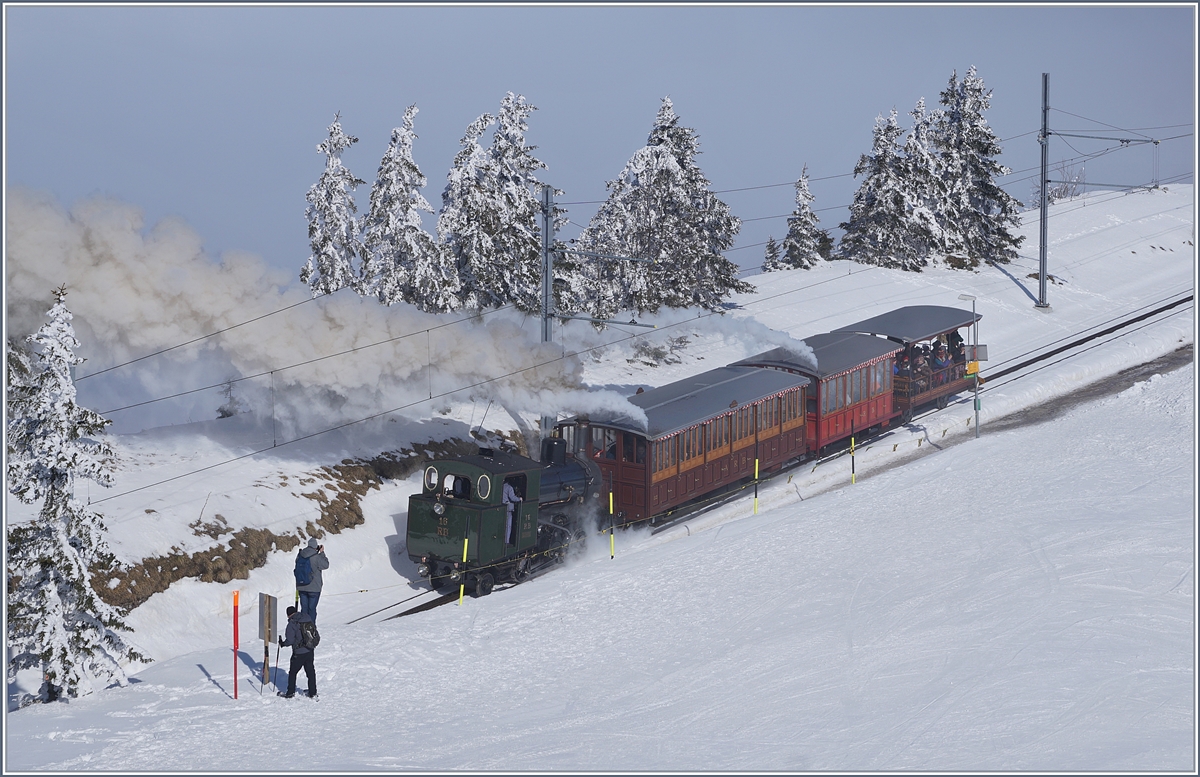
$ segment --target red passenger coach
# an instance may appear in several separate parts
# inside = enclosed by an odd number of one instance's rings
[[[829,444],[876,426],[885,426],[899,413],[893,406],[893,382],[894,358],[902,346],[890,341],[864,334],[838,332],[808,336],[802,341],[813,350],[817,364],[816,368],[781,347],[743,360],[738,365],[765,367],[804,375],[812,381],[807,400],[807,448],[818,455]]]
[[[964,338],[958,331],[979,321],[983,316],[971,312],[945,306],[908,306],[838,329],[834,333],[858,333],[878,336],[903,347],[895,369],[893,397],[895,405],[905,423],[911,420],[915,408],[935,401],[938,408],[946,407],[951,395],[967,390],[974,385],[966,376]]]
[[[806,454],[805,427],[805,390],[809,380],[803,375],[736,365],[719,368],[632,396],[629,401],[646,412],[646,425],[623,416],[594,414],[572,418],[556,427],[569,449],[597,464],[605,481],[599,492],[607,510],[610,503],[614,524],[621,525],[651,520],[674,508],[754,475],[757,460],[760,471],[771,470]]]

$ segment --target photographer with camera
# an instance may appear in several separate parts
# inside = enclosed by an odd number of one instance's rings
[[[329,562],[324,553],[324,547],[314,538],[310,538],[306,546],[300,550],[297,558],[295,572],[300,611],[307,614],[315,624],[317,615],[317,606],[323,583],[322,572],[329,568]]]

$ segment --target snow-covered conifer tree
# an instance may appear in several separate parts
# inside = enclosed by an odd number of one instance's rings
[[[962,254],[972,266],[981,261],[1007,263],[1016,257],[1016,250],[1025,237],[1013,235],[1010,230],[1020,226],[1020,202],[1003,191],[995,180],[1011,171],[994,159],[1003,149],[982,114],[990,107],[991,94],[972,65],[960,83],[955,71],[941,97],[942,109],[933,125],[932,140],[940,155],[947,191],[945,212],[942,217],[945,250],[950,253]]]
[[[491,277],[491,268],[499,263],[492,234],[498,229],[498,218],[491,195],[497,188],[495,166],[490,153],[481,147],[479,140],[495,118],[485,113],[470,124],[461,142],[461,148],[453,162],[442,197],[443,204],[437,222],[437,231],[448,260],[452,261],[459,281],[458,297],[462,306],[476,309],[505,303]]]
[[[541,210],[540,197],[542,186],[534,174],[547,165],[533,156],[534,146],[526,145],[527,118],[536,107],[529,104],[523,96],[508,92],[502,101],[491,151],[496,173],[494,195],[499,216],[498,227],[493,239],[499,264],[492,268],[493,281],[503,297],[524,312],[539,312],[541,301]]]
[[[448,178],[437,228],[443,245],[456,266],[461,283],[459,296],[463,306],[476,309],[513,303],[524,312],[540,311],[541,265],[541,185],[534,173],[546,165],[531,154],[535,147],[525,144],[528,116],[535,109],[523,96],[509,92],[502,101],[498,118],[485,113],[469,126]],[[491,147],[485,150],[478,141],[491,124],[497,123]],[[556,208],[556,222],[561,222],[562,209]]]
[[[795,198],[796,206],[793,212],[788,218],[788,232],[783,242],[782,248],[784,264],[792,268],[810,269],[822,258],[819,250],[822,232],[817,226],[819,219],[810,207],[814,198],[808,188],[807,166],[804,166],[801,176],[795,184]]]
[[[902,269],[919,271],[927,262],[919,247],[911,242],[909,230],[909,193],[905,178],[905,162],[896,143],[902,132],[897,122],[897,113],[893,108],[886,119],[882,115],[876,119],[872,152],[861,156],[854,170],[855,176],[863,175],[864,179],[850,204],[850,219],[840,225],[845,231],[839,247],[841,256],[858,262]]]
[[[937,252],[944,252],[947,242],[943,227],[946,222],[944,217],[947,207],[947,190],[942,162],[932,143],[930,132],[932,124],[940,118],[940,111],[931,115],[926,112],[924,98],[920,98],[911,113],[913,124],[903,148],[903,182],[908,210],[907,219],[907,239],[915,255],[919,256],[925,265]]]
[[[341,154],[359,139],[345,134],[340,127],[340,113],[328,128],[329,137],[317,146],[317,150],[326,155],[326,168],[317,183],[312,186],[306,196],[309,239],[312,253],[300,273],[300,280],[310,286],[314,297],[331,293],[339,289],[356,283],[355,261],[362,251],[355,205],[352,192],[357,186],[366,183],[351,174],[341,161]]]
[[[412,157],[413,140],[417,137],[413,128],[413,119],[419,109],[414,104],[405,110],[402,126],[392,129],[391,141],[380,163],[372,190],[370,208],[363,221],[363,258],[359,285],[361,293],[375,295],[384,305],[404,301],[428,312],[447,312],[457,305],[458,277],[453,266],[445,263],[444,254],[437,242],[422,226],[421,212],[433,213],[432,209],[420,191],[428,182]]]
[[[24,701],[52,701],[64,693],[72,697],[92,692],[94,681],[126,683],[124,663],[144,659],[118,633],[129,629],[122,621],[123,612],[101,600],[91,584],[93,569],[109,570],[116,562],[105,541],[106,530],[101,516],[74,497],[74,478],[85,477],[105,486],[112,485],[110,446],[95,438],[110,421],[76,404],[70,368],[84,361],[74,354],[79,344],[75,337],[63,287],[55,291],[56,301],[47,314],[49,321],[28,339],[35,347],[29,379],[24,385],[11,383],[8,401],[7,442],[10,453],[7,470],[9,491],[25,503],[44,502],[34,521],[7,527],[7,639],[13,654],[7,672],[11,682],[22,669],[40,668],[44,677],[38,696]]]
[[[791,269],[790,266],[781,262],[781,250],[779,244],[773,236],[769,236],[764,251],[764,261],[760,268],[764,272],[770,272]]]
[[[596,318],[608,318],[623,308],[652,313],[663,306],[678,308],[694,306],[716,310],[730,293],[751,291],[753,287],[737,278],[738,268],[721,253],[731,246],[741,223],[709,188],[709,183],[694,160],[699,151],[696,132],[680,125],[670,98],[664,98],[645,147],[634,153],[618,177],[607,184],[609,196],[577,240],[585,250],[604,254],[650,259],[653,265],[600,259],[587,264],[589,298],[586,306]]]

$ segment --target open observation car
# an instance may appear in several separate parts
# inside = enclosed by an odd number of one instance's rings
[[[611,524],[626,525],[655,520],[673,509],[754,475],[756,462],[761,471],[771,470],[805,454],[805,391],[810,380],[802,375],[742,366],[726,366],[660,387],[641,391],[628,400],[646,413],[646,424],[615,415],[577,416],[557,425],[557,434],[578,458],[596,463],[600,472],[600,505],[609,511]]]
[[[904,422],[910,421],[917,407],[933,402],[940,408],[946,407],[951,395],[967,390],[973,386],[973,379],[966,375],[966,357],[965,340],[958,330],[976,324],[983,316],[952,307],[924,305],[903,307],[838,329],[833,333],[858,333],[877,336],[902,346],[894,371],[893,384],[893,401]]]

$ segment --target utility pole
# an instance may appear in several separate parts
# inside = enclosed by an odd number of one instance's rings
[[[1039,298],[1034,307],[1047,310],[1050,306],[1047,300],[1047,245],[1048,223],[1048,141],[1050,133],[1049,126],[1049,73],[1042,73],[1042,128],[1038,139],[1041,146],[1040,203],[1039,273]]]
[[[553,258],[552,248],[554,232],[553,217],[553,188],[549,185],[544,183],[541,195],[542,219],[542,320],[541,343],[549,343],[553,341]],[[543,414],[540,424],[541,439],[545,439],[551,435],[557,418]]]
[[[555,235],[553,189],[550,185],[544,183],[541,195],[542,223],[542,286],[541,290],[542,342],[549,343],[553,341],[553,320],[555,316],[553,289],[553,244]],[[618,322],[579,316],[559,315],[558,318],[566,320],[581,320],[594,323],[615,324],[647,328],[657,328],[652,325],[642,324],[632,320],[628,322]],[[613,260],[652,263],[651,260],[564,249],[569,252],[591,257]],[[542,439],[549,437],[554,428],[556,417],[543,415],[540,421],[540,431]]]

